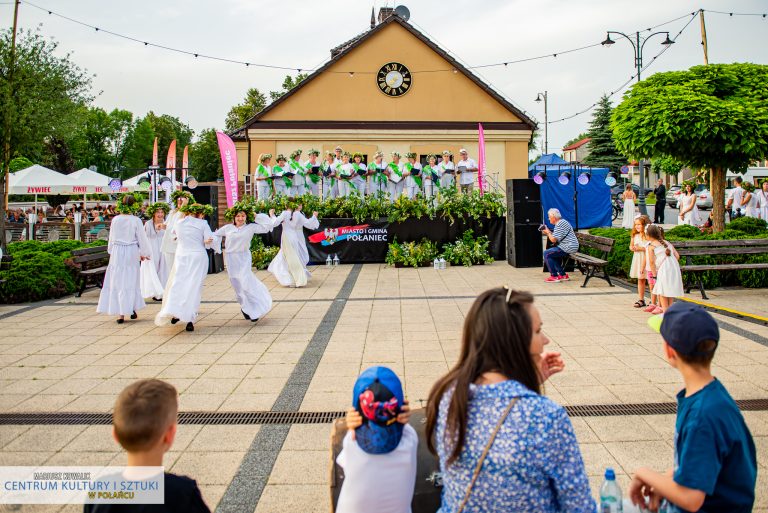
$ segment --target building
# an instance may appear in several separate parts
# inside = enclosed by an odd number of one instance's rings
[[[244,127],[232,134],[238,148],[238,165],[241,181],[246,173],[253,173],[261,153],[289,155],[294,150],[301,149],[306,157],[308,150],[332,151],[337,145],[350,152],[360,152],[371,162],[375,151],[383,151],[388,160],[391,152],[416,152],[421,158],[450,149],[456,157],[460,148],[466,148],[476,161],[478,156],[478,123],[482,123],[485,134],[487,171],[503,185],[505,179],[527,177],[528,145],[536,125],[533,120],[472,73],[391,9],[382,8],[376,24],[372,18],[371,29],[331,50],[331,59],[292,90],[247,121]]]
[[[563,148],[563,159],[569,162],[581,162],[589,155],[590,151],[589,144],[591,140],[590,138],[585,138]]]

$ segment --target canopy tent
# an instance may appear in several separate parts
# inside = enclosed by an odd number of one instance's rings
[[[144,172],[123,181],[123,187],[128,191],[134,192],[138,191],[143,192],[150,191],[149,187],[145,188],[139,187],[139,180],[145,177],[151,179],[151,172]],[[173,181],[173,185],[170,190],[161,189],[161,192],[165,191],[165,198],[166,202],[170,202],[170,195],[173,190],[180,190],[182,185],[181,182]],[[163,179],[162,175],[158,174],[158,179]]]
[[[39,165],[34,165],[9,175],[8,184],[8,194],[21,194],[19,195],[33,194],[35,197],[35,210],[37,213],[37,196],[40,194],[48,195],[55,194],[73,194],[75,183],[69,176]]]
[[[109,186],[109,181],[113,178],[91,170],[87,168],[83,168],[69,175],[75,182],[74,192],[78,194],[111,194],[114,192]]]
[[[566,165],[569,163],[563,159],[553,152],[552,154],[545,154],[541,156],[538,160],[530,165],[529,166],[528,171],[539,170],[543,170],[545,166]]]

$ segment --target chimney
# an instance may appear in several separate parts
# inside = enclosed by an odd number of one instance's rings
[[[378,16],[378,23],[381,23],[389,17],[393,15],[394,11],[394,8],[388,7],[381,7]]]

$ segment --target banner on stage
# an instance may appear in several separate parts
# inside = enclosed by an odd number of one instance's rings
[[[324,262],[328,256],[338,256],[342,262],[356,262],[380,260],[386,254],[389,242],[389,222],[385,220],[370,220],[363,224],[350,224],[350,219],[321,219],[319,228],[308,233],[307,238],[308,247],[311,261]]]
[[[176,177],[175,178],[176,156],[176,140],[174,140],[170,143],[167,156],[166,163],[166,176],[170,178],[175,181]]]
[[[216,133],[221,157],[227,201],[227,207],[230,208],[238,201],[238,170],[237,163],[236,148],[234,143],[229,136],[222,132],[218,131]]]

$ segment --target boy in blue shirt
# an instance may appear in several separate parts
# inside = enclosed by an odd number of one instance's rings
[[[649,322],[663,337],[665,355],[669,363],[681,373],[686,387],[678,395],[678,407],[675,430],[674,468],[663,475],[647,468],[638,469],[630,485],[629,496],[635,505],[645,505],[648,497],[650,509],[656,512],[663,498],[670,503],[671,511],[746,513],[752,511],[755,496],[756,474],[756,451],[752,437],[736,404],[725,388],[711,373],[711,362],[719,341],[719,330],[715,319],[702,308],[690,303],[679,301],[670,306],[663,315],[652,318]]]

